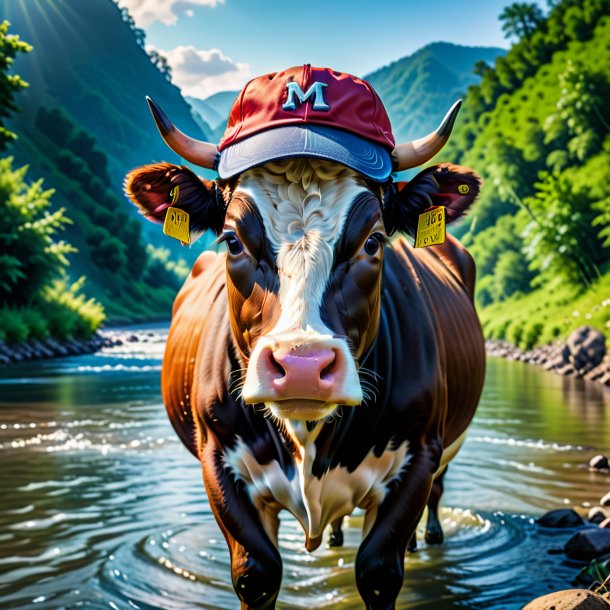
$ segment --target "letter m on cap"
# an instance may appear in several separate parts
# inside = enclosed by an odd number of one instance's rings
[[[296,82],[290,82],[286,84],[287,94],[287,101],[283,104],[282,109],[287,111],[296,110],[297,106],[295,96],[298,100],[300,104],[304,103],[312,98],[312,109],[317,110],[326,111],[330,110],[330,106],[326,102],[324,96],[324,89],[328,86],[327,83],[317,82],[316,80],[308,89],[306,94]]]

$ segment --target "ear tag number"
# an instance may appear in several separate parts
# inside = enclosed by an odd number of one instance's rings
[[[441,206],[434,206],[419,215],[417,231],[415,239],[415,247],[426,247],[434,245],[443,244],[446,239],[446,231],[445,208]]]
[[[163,233],[180,241],[184,244],[190,244],[190,223],[189,214],[183,210],[172,206],[178,201],[179,193],[179,187],[177,184],[170,193],[172,197],[172,204],[167,210],[164,222]]]

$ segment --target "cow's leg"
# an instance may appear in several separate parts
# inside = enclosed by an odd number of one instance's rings
[[[404,574],[404,558],[407,545],[420,519],[430,493],[433,477],[438,467],[441,452],[440,443],[433,442],[422,447],[412,458],[400,479],[393,481],[387,492],[383,502],[379,505],[374,523],[359,549],[356,560],[356,580],[359,592],[368,610],[393,610],[403,582]]]
[[[439,502],[443,492],[444,486],[444,478],[448,468],[445,469],[435,480],[433,484],[428,502],[428,515],[425,535],[425,539],[428,544],[441,544],[444,539],[443,531],[438,516],[438,512]]]
[[[241,602],[241,610],[269,610],[274,609],[281,584],[282,574],[282,565],[279,551],[266,532],[242,482],[228,471],[224,463],[221,451],[210,438],[203,452],[202,461],[204,480],[210,504],[230,550],[232,579],[233,587]]]
[[[329,547],[343,547],[344,538],[342,530],[343,517],[341,517],[331,522],[331,532],[329,538]]]
[[[413,553],[417,551],[417,541],[416,532],[414,531],[409,541],[407,546],[407,550],[408,552]]]

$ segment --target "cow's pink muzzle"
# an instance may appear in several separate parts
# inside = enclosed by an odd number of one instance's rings
[[[330,339],[324,342],[311,342],[296,344],[292,342],[264,341],[255,351],[250,362],[242,395],[246,403],[277,403],[281,406],[283,401],[293,411],[298,411],[299,400],[305,407],[317,403],[321,409],[324,405],[333,406],[340,404],[357,405],[362,401],[362,393],[354,361],[346,347],[338,339]]]

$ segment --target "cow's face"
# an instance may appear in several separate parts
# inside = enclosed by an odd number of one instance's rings
[[[179,183],[182,195],[176,205],[190,213],[192,234],[211,227],[226,245],[227,290],[233,339],[246,371],[236,389],[247,404],[264,404],[275,417],[309,420],[317,420],[332,415],[339,405],[360,405],[369,395],[370,380],[360,379],[362,359],[375,341],[380,316],[383,253],[387,240],[387,231],[397,230],[411,233],[420,212],[433,204],[446,205],[449,222],[461,214],[478,193],[479,179],[469,170],[452,166],[429,167],[404,188],[370,183],[342,165],[315,159],[295,159],[266,164],[243,173],[237,181],[222,185],[200,180],[187,169],[165,164],[140,168],[128,175],[126,193],[153,219],[163,219],[172,188]],[[466,183],[468,195],[462,194]]]
[[[243,174],[229,201],[221,239],[227,243],[227,281],[233,337],[247,365],[241,396],[246,403],[264,403],[275,416],[310,420],[328,416],[340,405],[359,405],[364,399],[358,372],[360,360],[374,340],[378,327],[383,249],[386,239],[379,190],[369,186],[354,172],[340,165],[324,161],[300,159],[268,164]]]

